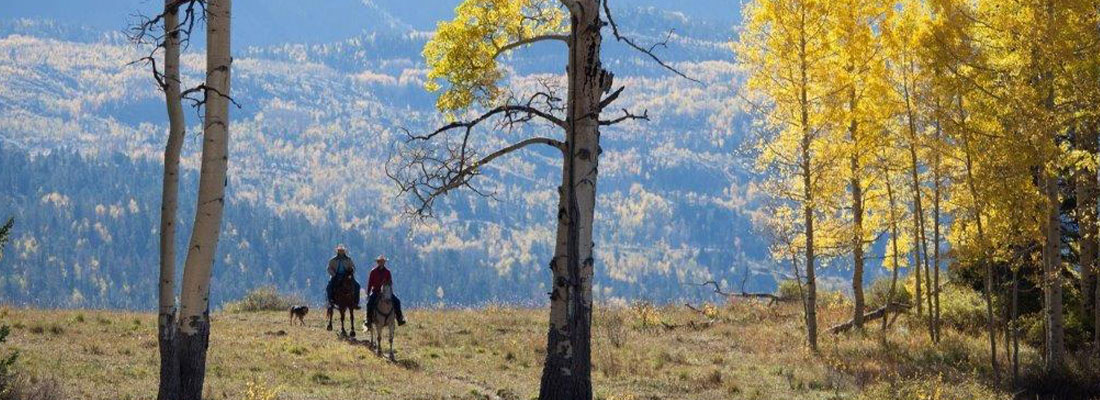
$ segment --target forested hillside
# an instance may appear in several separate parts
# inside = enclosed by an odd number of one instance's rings
[[[391,8],[367,5],[355,11],[373,16],[353,36],[338,40],[269,44],[246,31],[259,18],[281,18],[237,9],[244,44],[237,47],[233,89],[241,108],[235,109],[228,191],[231,204],[215,273],[214,303],[237,297],[253,286],[269,283],[319,299],[321,288],[319,266],[337,242],[346,242],[362,263],[381,252],[392,256],[400,292],[414,304],[469,304],[494,301],[545,303],[555,190],[545,178],[559,174],[559,167],[546,155],[516,156],[496,165],[480,182],[495,200],[465,193],[446,199],[436,220],[415,221],[404,218],[405,199],[397,197],[384,169],[403,130],[426,131],[446,121],[433,108],[434,96],[423,90],[424,68],[419,52],[428,37],[424,20],[403,23]],[[41,305],[149,307],[153,298],[160,163],[165,126],[162,100],[145,68],[126,64],[142,56],[140,50],[91,18],[87,26],[40,19],[0,19],[0,134],[5,160],[0,172],[13,190],[0,193],[0,210],[20,220],[0,290],[0,300]],[[702,18],[703,10],[625,2],[617,18],[641,40],[657,42],[672,28],[669,59],[703,85],[665,75],[621,45],[609,43],[605,53],[627,89],[620,106],[648,111],[653,121],[632,123],[606,130],[597,215],[597,296],[606,300],[644,298],[661,301],[707,294],[685,283],[716,279],[736,285],[748,275],[747,289],[771,290],[782,275],[767,261],[764,242],[750,224],[756,197],[747,177],[749,159],[739,153],[747,120],[734,100],[738,76],[727,46],[738,11],[732,7],[725,16]],[[561,73],[563,62],[536,47],[516,54],[513,87],[534,87],[544,78]],[[183,166],[194,173],[198,166],[195,112],[187,112],[192,124],[184,151]],[[193,84],[201,74],[201,55],[192,49],[184,54],[184,84]],[[486,135],[487,148],[521,134]],[[181,220],[194,212],[194,198],[183,197]],[[56,296],[47,298],[37,295],[47,288]]]

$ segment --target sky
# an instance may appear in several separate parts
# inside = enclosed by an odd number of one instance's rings
[[[236,0],[234,4],[234,46],[264,46],[283,43],[323,43],[348,38],[364,32],[395,31],[399,32],[411,30],[428,31],[433,30],[436,22],[450,18],[459,0]],[[0,19],[17,18],[46,19],[65,24],[79,25],[103,31],[122,31],[136,14],[152,14],[163,5],[161,0],[5,0],[0,14]],[[626,7],[653,7],[670,11],[682,12],[690,18],[729,23],[736,21],[741,0],[614,0],[610,3],[613,8]],[[728,13],[714,13],[723,9],[732,11]]]

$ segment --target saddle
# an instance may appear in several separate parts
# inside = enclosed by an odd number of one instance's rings
[[[378,311],[378,303],[382,300],[380,299],[373,304],[368,304],[367,315],[367,326],[373,325],[376,316],[381,316],[387,319],[395,313],[395,309],[391,308],[391,309],[388,313],[382,314]]]
[[[351,294],[356,298],[356,304],[351,309],[360,309],[358,302],[359,295],[355,289],[354,276],[347,274],[341,277],[339,276],[333,278],[334,280],[332,284],[333,289],[330,294],[329,304],[336,305],[337,296],[341,295],[341,290],[344,290],[355,293]]]

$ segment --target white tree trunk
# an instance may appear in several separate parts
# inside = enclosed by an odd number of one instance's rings
[[[601,96],[611,84],[611,76],[602,67],[600,60],[601,45],[599,3],[595,0],[565,1],[572,18],[568,68],[567,149],[563,167],[563,184],[559,189],[558,232],[554,258],[551,263],[553,282],[546,360],[541,382],[539,399],[587,400],[592,398],[591,371],[591,346],[592,284],[594,261],[592,239],[598,169],[599,145],[599,104]]]
[[[1061,259],[1060,248],[1061,237],[1060,220],[1060,206],[1057,176],[1050,173],[1043,173],[1044,190],[1048,198],[1047,219],[1045,226],[1045,233],[1046,239],[1043,253],[1044,267],[1044,314],[1046,325],[1045,369],[1049,373],[1057,372],[1061,369],[1064,359],[1064,323],[1062,299]]]
[[[179,364],[176,355],[176,326],[175,278],[176,264],[175,240],[176,230],[175,221],[177,216],[180,154],[184,139],[186,123],[181,98],[179,8],[175,0],[165,0],[164,21],[165,38],[164,45],[164,89],[169,125],[169,133],[164,153],[160,234],[160,265],[158,289],[158,333],[161,361],[160,380],[158,400],[173,400],[179,398]]]
[[[193,231],[189,243],[182,283],[179,322],[180,369],[183,400],[201,399],[210,327],[209,310],[210,279],[220,231],[225,200],[225,187],[227,183],[229,120],[230,70],[231,64],[230,41],[231,0],[207,0],[207,69],[205,97],[206,101],[201,168],[196,212]]]

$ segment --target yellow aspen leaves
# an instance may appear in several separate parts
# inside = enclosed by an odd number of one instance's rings
[[[423,52],[428,68],[426,89],[433,92],[441,92],[437,100],[437,108],[445,112],[455,112],[464,110],[476,105],[487,107],[500,99],[503,91],[497,84],[506,76],[497,58],[518,44],[547,35],[564,33],[567,28],[565,13],[557,0],[465,0],[455,9],[455,19],[438,23],[436,34],[426,45]]]

